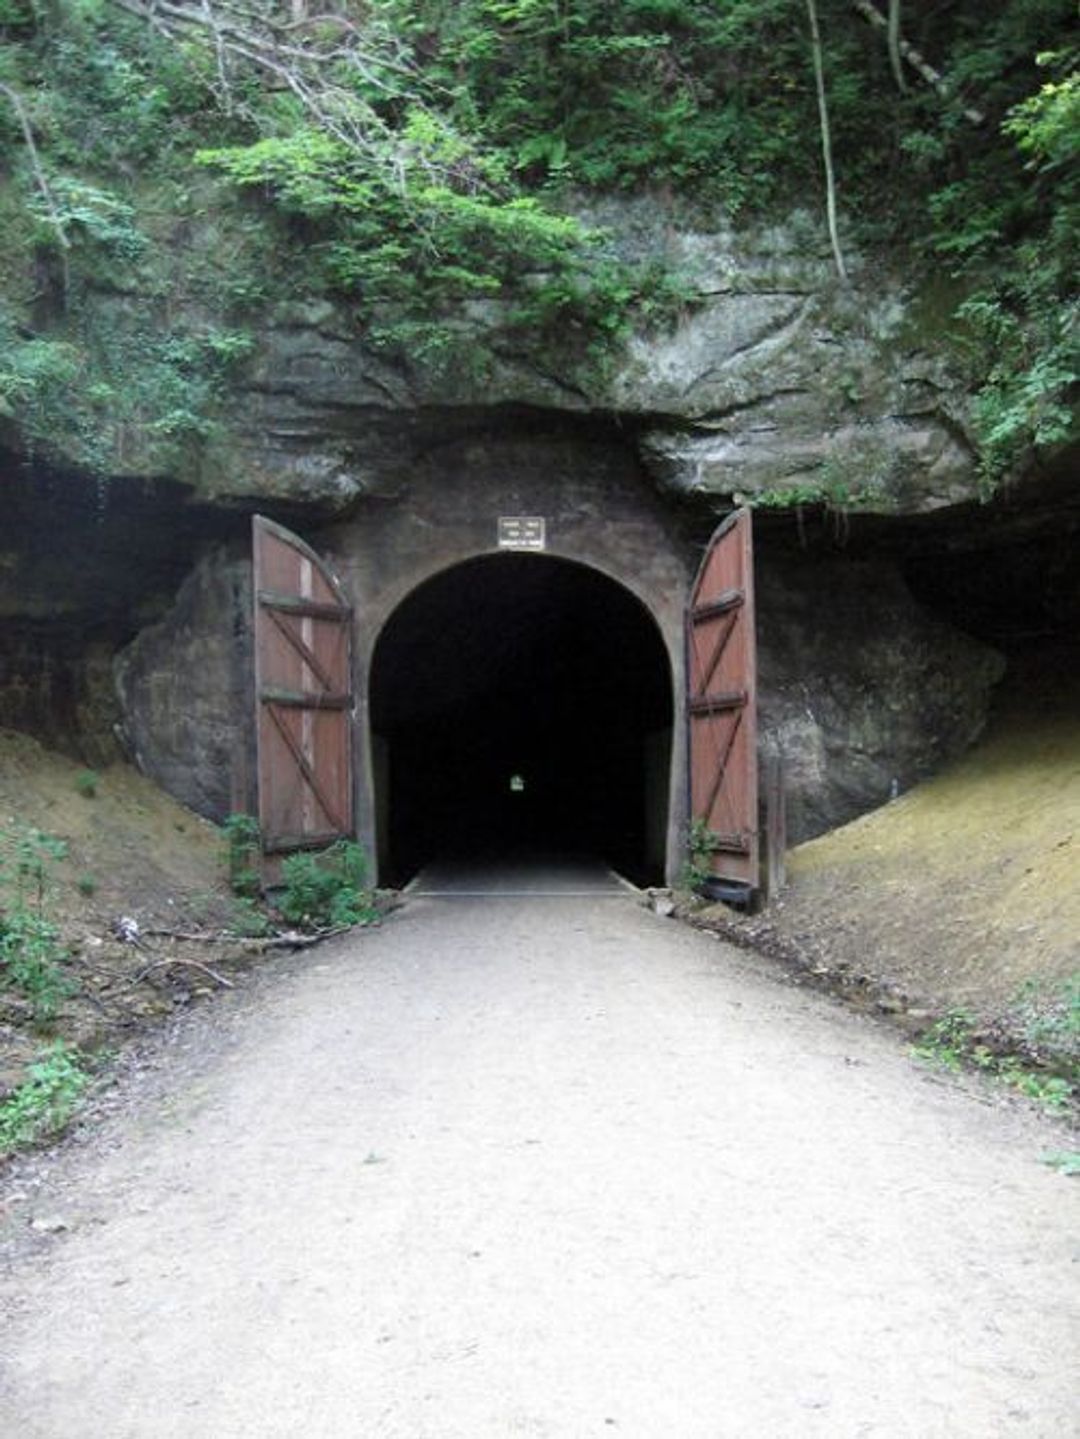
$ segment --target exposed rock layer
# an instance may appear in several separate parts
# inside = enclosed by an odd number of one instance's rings
[[[802,222],[758,234],[690,233],[666,227],[661,216],[631,223],[625,210],[614,221],[622,247],[664,258],[687,279],[689,298],[681,319],[655,334],[639,333],[609,371],[545,362],[505,337],[506,313],[490,302],[463,318],[460,344],[477,362],[435,372],[370,351],[347,308],[327,302],[291,303],[267,316],[234,415],[227,463],[218,462],[210,482],[219,494],[288,494],[332,505],[395,488],[412,446],[430,430],[431,414],[442,411],[451,428],[476,407],[618,415],[658,486],[681,495],[829,501],[883,514],[928,511],[971,498],[977,490],[974,457],[963,431],[964,392],[945,357],[938,331],[945,320],[896,282],[856,264],[853,288],[840,287]]]

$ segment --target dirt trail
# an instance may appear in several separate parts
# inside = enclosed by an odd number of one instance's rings
[[[1023,1109],[994,1107],[916,1070],[893,1035],[755,970],[747,957],[613,894],[586,898],[417,898],[381,930],[279,963],[192,1021],[95,1140],[13,1176],[0,1363],[0,1433],[51,1439],[268,1439],[299,1434],[367,1439],[460,1439],[618,1434],[654,1439],[1062,1436],[1075,1433],[1076,1187],[1036,1161],[1065,1137]]]

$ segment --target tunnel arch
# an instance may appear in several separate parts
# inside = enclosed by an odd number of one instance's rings
[[[401,884],[430,860],[516,855],[596,856],[639,884],[664,882],[675,702],[672,659],[659,624],[649,607],[627,584],[594,565],[548,553],[489,552],[457,561],[424,578],[400,598],[379,629],[372,652],[367,690],[379,874],[382,881]]]

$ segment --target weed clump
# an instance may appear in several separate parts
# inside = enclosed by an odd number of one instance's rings
[[[277,901],[277,907],[284,919],[290,923],[314,928],[346,926],[369,923],[377,917],[371,891],[367,884],[367,862],[362,848],[353,841],[341,839],[322,852],[301,852],[289,856],[281,865],[284,889]]]
[[[289,855],[282,863],[282,884],[274,898],[273,909],[290,925],[313,929],[336,928],[371,922],[377,915],[367,876],[367,861],[362,847],[353,840],[341,839],[322,851],[302,851]],[[225,844],[224,855],[230,887],[235,897],[229,929],[234,934],[247,937],[264,937],[274,928],[261,905],[262,885],[259,869],[261,834],[257,819],[245,814],[231,814],[223,825]]]
[[[951,1010],[931,1025],[914,1046],[914,1054],[923,1061],[955,1072],[972,1067],[1003,1082],[1036,1102],[1053,1114],[1065,1114],[1077,1095],[1078,1066],[1063,1056],[1057,1055],[1059,1072],[1041,1066],[1028,1057],[1009,1052],[1001,1053],[979,1030],[974,1017],[969,1011],[960,1008]]]
[[[87,769],[81,771],[76,775],[74,783],[76,791],[85,798],[90,799],[95,798],[101,781],[100,776],[95,770]]]
[[[59,1133],[69,1122],[91,1077],[81,1065],[77,1051],[63,1041],[57,1040],[42,1051],[28,1069],[28,1078],[0,1104],[0,1156]]]
[[[236,896],[253,900],[258,896],[261,887],[258,865],[260,842],[260,829],[258,820],[245,813],[233,813],[228,816],[222,826],[224,838],[224,855],[230,888]]]
[[[53,886],[51,864],[66,857],[65,842],[34,828],[19,828],[0,831],[0,983],[14,990],[28,1002],[33,1022],[46,1027],[54,1020],[60,1004],[73,988],[62,967],[66,956],[59,929],[49,913],[49,900]]]

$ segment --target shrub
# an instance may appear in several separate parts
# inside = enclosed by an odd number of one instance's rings
[[[284,890],[276,904],[284,919],[291,923],[314,927],[343,926],[370,922],[376,914],[370,890],[366,887],[367,865],[363,850],[353,841],[339,840],[324,851],[295,853],[286,859],[282,867]]]

